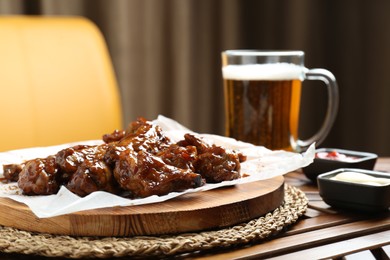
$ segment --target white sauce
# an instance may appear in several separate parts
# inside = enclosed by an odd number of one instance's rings
[[[355,172],[350,172],[346,171],[338,174],[330,179],[335,180],[341,181],[348,182],[363,184],[375,186],[381,186],[390,185],[390,178],[384,178],[376,177],[366,174]]]

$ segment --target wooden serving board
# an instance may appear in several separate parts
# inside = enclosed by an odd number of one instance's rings
[[[23,230],[63,235],[82,236],[119,236],[150,235],[173,234],[200,231],[231,226],[262,216],[280,206],[284,198],[284,178],[280,176],[271,179],[215,189],[208,191],[187,194],[165,202],[138,206],[120,207],[115,207],[83,211],[50,218],[37,218],[26,205],[19,203],[7,198],[0,198],[0,225],[17,228]]]

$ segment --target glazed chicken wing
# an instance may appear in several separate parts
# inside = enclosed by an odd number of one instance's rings
[[[105,157],[106,162],[113,166],[114,166],[116,161],[118,160],[121,153],[129,148],[137,152],[141,150],[154,154],[155,154],[169,146],[171,142],[168,137],[165,136],[159,126],[153,124],[149,121],[147,121],[143,118],[140,118],[136,121],[132,122],[126,130],[123,137],[119,141],[110,143],[107,150]]]
[[[112,170],[103,159],[108,145],[91,146],[87,146],[86,148],[78,150],[67,157],[61,157],[61,160],[56,160],[64,163],[61,168],[66,170],[66,166],[72,165],[77,165],[75,171],[69,172],[63,171],[63,176],[66,172],[67,178],[61,178],[65,181],[68,177],[68,181],[64,182],[67,188],[71,191],[80,196],[85,196],[95,191],[105,191],[113,193],[119,192],[118,186],[112,174]],[[63,151],[58,154],[63,154],[66,152]],[[69,170],[74,170],[72,166]]]
[[[53,194],[57,192],[60,186],[57,178],[58,168],[55,163],[55,156],[50,156],[43,159],[36,159],[28,161],[24,166],[22,170],[19,174],[18,183],[19,187],[23,190],[24,194],[29,195],[46,195]]]
[[[163,150],[157,153],[156,156],[160,157],[166,164],[170,165],[175,166],[182,169],[188,169],[195,172],[194,162],[196,161],[197,157],[197,150],[195,146],[180,146],[177,144],[171,144],[170,146]]]
[[[121,153],[120,157],[116,164],[114,171],[114,175],[121,187],[123,189],[130,192],[130,196],[134,198],[139,197],[146,197],[152,195],[164,195],[174,191],[181,191],[186,189],[198,187],[204,184],[200,175],[189,170],[181,169],[164,163],[160,158],[142,150],[137,152],[129,148],[126,152]]]
[[[102,149],[95,149],[95,146],[83,145],[78,145],[71,147],[60,150],[55,156],[56,163],[60,170],[61,174],[59,177],[63,183],[68,182],[72,175],[76,172],[78,168],[85,160],[88,156],[90,159],[94,156],[94,152],[97,151],[101,152]]]
[[[5,181],[12,182],[16,182],[18,181],[20,172],[22,171],[25,165],[25,163],[20,163],[22,164],[9,164],[3,165],[3,173]]]
[[[246,161],[246,157],[239,153],[236,153],[232,151],[228,151],[222,147],[214,145],[210,145],[198,138],[193,135],[189,134],[185,134],[184,139],[177,144],[185,147],[191,146],[196,147],[197,152],[197,156],[193,163],[195,171],[201,174],[204,179],[205,177],[206,182],[215,183],[225,181],[232,180],[240,178],[240,162]]]

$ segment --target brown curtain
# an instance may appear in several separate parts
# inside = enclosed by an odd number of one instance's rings
[[[225,49],[247,48],[254,49],[298,49],[306,51],[306,67],[326,68],[335,74],[340,88],[340,107],[336,122],[330,134],[322,146],[374,152],[383,155],[390,155],[390,80],[388,76],[390,67],[390,0],[365,1],[307,0],[288,1],[283,0],[127,0],[0,0],[0,14],[57,15],[75,15],[84,16],[94,21],[102,31],[108,43],[121,91],[125,123],[141,116],[152,119],[161,114],[175,119],[196,131],[223,134],[224,130],[223,94],[220,65],[220,52]],[[300,127],[302,138],[311,136],[321,124],[326,103],[325,87],[321,83],[307,82],[304,88]]]

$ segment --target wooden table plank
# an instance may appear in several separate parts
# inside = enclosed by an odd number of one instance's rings
[[[381,249],[381,247],[390,244],[390,230],[377,233],[359,237],[338,242],[329,244],[295,252],[294,253],[286,254],[277,257],[269,258],[270,260],[285,259],[332,259],[342,257],[346,255],[355,253],[360,252],[366,250]]]
[[[291,253],[297,251],[328,244],[358,237],[376,233],[385,230],[390,230],[390,215],[387,214],[381,218],[375,218],[367,220],[363,220],[345,224],[302,233],[295,235],[280,237],[260,244],[256,244],[249,247],[240,248],[219,255],[208,256],[197,258],[195,259],[251,259],[266,258]]]
[[[325,228],[344,224],[353,222],[358,220],[362,218],[357,217],[353,217],[346,215],[327,214],[329,215],[325,215],[317,216],[312,218],[302,219],[290,228],[285,234],[286,235],[290,235],[307,232]]]

